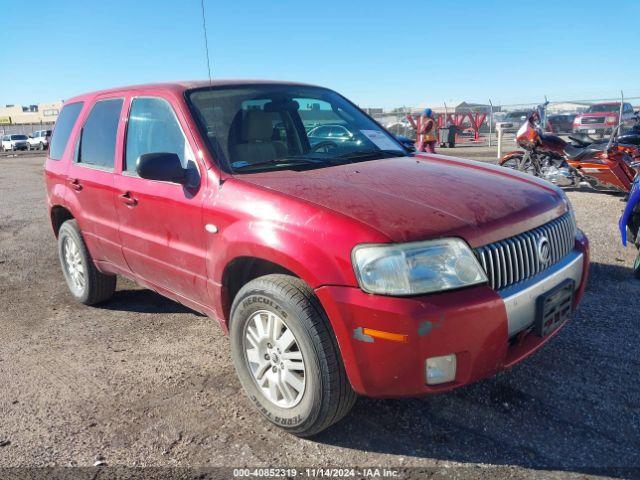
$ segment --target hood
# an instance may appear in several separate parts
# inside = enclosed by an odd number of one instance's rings
[[[399,157],[304,171],[279,171],[240,175],[238,179],[318,205],[359,221],[387,236],[393,243],[447,236],[461,236],[473,247],[493,242],[539,226],[563,214],[567,208],[558,189],[547,182],[497,166],[438,155],[425,157]]]

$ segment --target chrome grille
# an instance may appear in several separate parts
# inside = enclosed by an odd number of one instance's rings
[[[598,124],[606,122],[604,117],[583,117],[582,120],[582,124]]]
[[[539,227],[523,233],[488,245],[476,248],[474,252],[486,273],[491,287],[496,290],[505,288],[534,276],[542,272],[559,261],[573,249],[576,235],[576,225],[572,215],[568,213]],[[549,240],[549,260],[545,263],[540,261],[538,251],[538,242],[544,236]]]

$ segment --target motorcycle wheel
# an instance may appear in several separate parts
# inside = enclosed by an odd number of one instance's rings
[[[514,156],[503,162],[501,166],[523,172],[535,176],[535,167],[533,163],[529,157],[525,158],[524,154],[518,156]]]

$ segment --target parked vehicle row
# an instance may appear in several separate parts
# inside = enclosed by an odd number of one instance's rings
[[[36,150],[44,150],[48,148],[49,140],[51,134],[51,130],[40,130],[35,132],[31,135],[17,134],[8,134],[2,136],[0,149],[4,151],[29,150],[33,149]]]
[[[608,142],[597,141],[586,136],[572,136],[574,143],[568,142],[558,136],[545,131],[545,104],[538,107],[528,115],[526,120],[516,134],[516,141],[523,150],[508,152],[499,160],[499,165],[528,173],[543,178],[560,187],[576,187],[582,185],[588,185],[596,190],[628,192],[636,172],[631,163],[634,158],[640,159],[640,146],[620,143],[618,138],[619,126],[615,128]]]
[[[564,326],[584,294],[589,264],[588,241],[578,227],[565,192],[550,183],[491,165],[429,154],[411,155],[397,140],[345,98],[328,89],[301,84],[245,81],[215,81],[151,85],[103,91],[68,99],[59,115],[45,164],[48,209],[56,238],[62,271],[72,296],[89,306],[110,299],[119,274],[216,319],[230,335],[232,357],[240,382],[257,411],[277,426],[300,436],[314,435],[346,416],[358,394],[376,397],[419,396],[457,388],[506,369],[535,352]],[[344,126],[334,133],[307,129],[303,122]]]

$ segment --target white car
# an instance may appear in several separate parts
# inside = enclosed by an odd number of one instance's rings
[[[495,126],[496,130],[501,130],[504,132],[514,132],[518,130],[521,125],[525,122],[530,112],[524,111],[513,111],[507,113],[501,121],[496,122]]]
[[[13,151],[18,150],[26,150],[29,148],[28,137],[27,135],[17,134],[11,134],[2,136],[1,148],[5,151],[9,150]]]
[[[51,130],[40,130],[34,132],[28,139],[29,150],[30,149],[44,150],[48,147],[49,139],[51,135]]]

